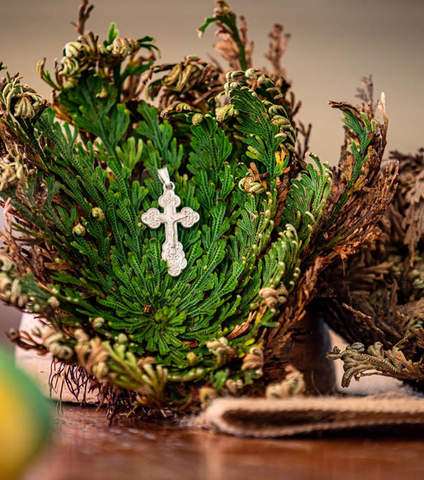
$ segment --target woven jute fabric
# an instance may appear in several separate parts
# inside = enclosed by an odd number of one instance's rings
[[[369,427],[401,425],[422,425],[424,431],[424,399],[400,394],[378,395],[361,398],[327,397],[297,397],[285,399],[277,399],[225,398],[215,400],[198,419],[198,425],[239,436],[268,437],[282,437],[319,432],[354,429]]]

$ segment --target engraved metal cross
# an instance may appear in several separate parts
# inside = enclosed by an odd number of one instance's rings
[[[158,203],[163,209],[163,214],[157,208],[151,208],[145,213],[141,217],[142,222],[151,228],[155,229],[159,228],[161,224],[165,224],[165,241],[162,246],[162,259],[167,261],[169,269],[168,274],[172,276],[178,276],[187,265],[187,260],[186,260],[182,245],[178,240],[177,224],[180,223],[183,227],[188,228],[194,225],[200,218],[199,214],[189,207],[185,207],[178,213],[175,211],[181,202],[180,198],[174,193],[175,185],[170,181],[168,172],[166,168],[158,169],[158,175],[163,185],[164,194],[158,198]]]

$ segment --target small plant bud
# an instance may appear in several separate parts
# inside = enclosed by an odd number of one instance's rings
[[[103,326],[105,322],[104,318],[100,317],[98,317],[93,320],[92,325],[94,329],[98,329],[102,327]]]
[[[125,345],[128,341],[128,337],[123,333],[120,333],[117,337],[117,343],[121,345]]]
[[[100,207],[94,207],[91,211],[92,216],[98,220],[100,222],[101,222],[105,219],[105,215],[103,211]]]
[[[189,362],[190,366],[193,366],[197,364],[198,360],[197,355],[193,352],[189,352],[187,355],[187,359]]]
[[[77,236],[84,236],[86,232],[86,228],[80,223],[76,224],[78,225],[75,225],[72,231],[73,234]]]
[[[55,297],[53,296],[50,296],[47,302],[53,310],[54,309],[58,309],[60,305],[60,301]]]
[[[203,120],[203,115],[202,115],[198,113],[196,114],[194,114],[192,118],[192,124],[196,126],[200,124]]]

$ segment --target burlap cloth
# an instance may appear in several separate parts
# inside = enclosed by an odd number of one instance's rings
[[[195,421],[196,425],[238,436],[267,437],[282,437],[319,432],[354,429],[369,427],[404,425],[411,425],[422,426],[424,432],[424,398],[418,398],[396,393],[357,398],[331,397],[299,397],[284,399],[264,399],[238,398],[216,399]]]

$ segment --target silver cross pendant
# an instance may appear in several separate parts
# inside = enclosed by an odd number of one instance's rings
[[[162,246],[162,259],[167,261],[169,269],[168,274],[174,277],[178,276],[187,265],[187,261],[184,253],[182,244],[178,240],[177,223],[180,223],[183,227],[188,228],[194,225],[200,218],[199,214],[189,207],[185,207],[178,213],[175,211],[181,202],[180,198],[174,193],[175,185],[170,181],[169,174],[166,168],[158,169],[158,175],[163,185],[163,195],[159,197],[158,202],[163,209],[163,214],[157,208],[151,208],[145,213],[141,217],[142,222],[153,229],[159,228],[161,224],[165,224],[165,241]]]

